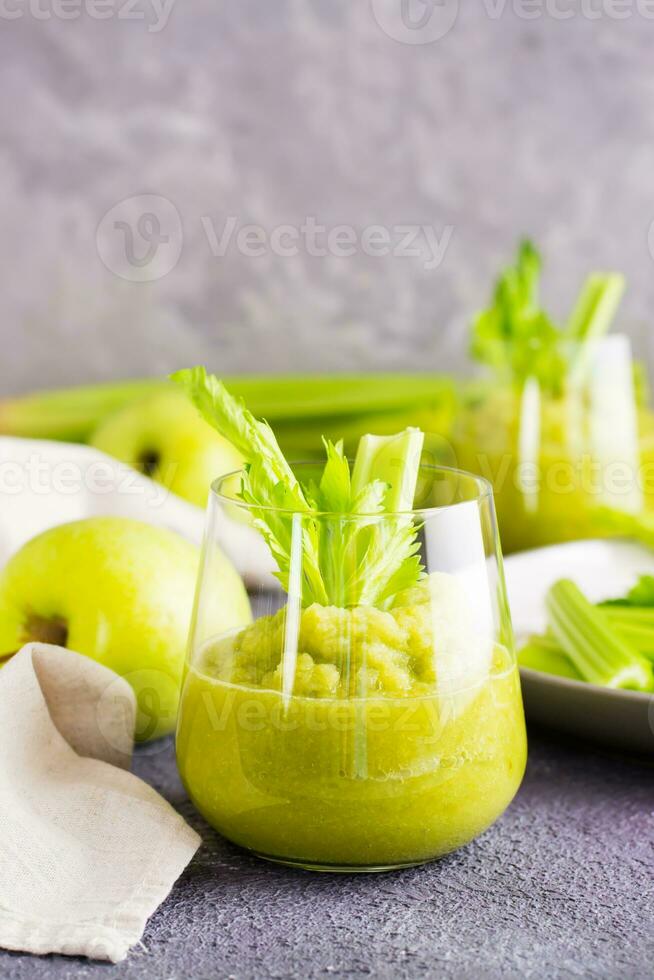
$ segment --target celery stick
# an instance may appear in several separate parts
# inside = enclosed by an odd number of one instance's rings
[[[409,428],[399,434],[386,436],[365,435],[361,438],[355,459],[352,476],[352,491],[354,498],[374,480],[379,480],[389,485],[384,500],[385,510],[391,513],[410,510],[413,504],[424,438],[423,432],[414,428]]]
[[[598,339],[606,334],[609,330],[624,292],[625,286],[625,277],[619,273],[611,273],[607,274],[593,273],[586,280],[567,324],[567,333],[572,341],[583,342]]]
[[[625,641],[642,655],[651,661],[654,661],[654,633],[652,630],[616,623],[614,627],[616,631]]]
[[[269,421],[316,419],[327,417],[357,416],[365,413],[388,412],[403,412],[408,410],[439,408],[443,403],[452,402],[455,396],[454,381],[442,375],[417,373],[404,374],[277,376],[250,376],[229,377],[225,379],[236,396],[244,399],[255,414],[265,415]]]
[[[644,607],[620,605],[616,604],[600,604],[600,608],[615,625],[636,626],[651,630],[654,636],[654,607]]]
[[[654,660],[654,609],[643,609],[614,606],[602,606],[601,608],[607,619],[620,636],[640,653],[650,660]]]
[[[547,595],[546,604],[550,619],[550,628],[554,638],[570,659],[584,680],[600,686],[647,691],[654,688],[654,676],[651,665],[612,628],[603,610],[592,605],[571,580],[561,580],[553,585]]]
[[[593,521],[598,530],[608,535],[628,538],[639,541],[647,547],[654,549],[654,514],[647,512],[633,514],[610,507],[600,507],[594,513]]]
[[[556,643],[545,637],[534,636],[524,645],[518,653],[518,659],[520,666],[541,672],[577,680],[582,680],[581,676],[569,658],[560,649]]]
[[[570,339],[578,344],[577,348],[571,352],[569,375],[569,385],[574,388],[585,380],[593,349],[593,342],[602,338],[609,330],[624,292],[625,278],[619,273],[604,274],[595,273],[588,278],[568,323],[567,329]]]
[[[92,385],[68,389],[39,392],[15,398],[0,400],[0,435],[5,434],[28,438],[37,438],[72,441],[85,441],[101,421],[130,402],[163,388],[169,387],[169,383],[159,378],[138,381],[123,381],[107,384]]]
[[[436,374],[382,374],[378,375],[333,375],[264,377],[249,375],[229,378],[230,388],[237,397],[244,398],[255,413],[275,422],[283,420],[292,433],[294,426],[314,425],[310,438],[303,446],[312,445],[330,426],[321,426],[320,420],[327,417],[336,421],[345,416],[354,421],[361,415],[378,413],[404,415],[404,419],[390,424],[390,431],[396,431],[404,424],[417,424],[433,429],[417,419],[422,412],[438,417],[441,411],[453,412],[455,389],[452,379]],[[41,392],[0,400],[0,433],[25,437],[85,441],[105,418],[131,401],[145,396],[168,384],[164,379],[153,378],[108,383]],[[373,427],[361,425],[356,437]],[[337,433],[337,424],[331,428]]]
[[[275,421],[275,430],[279,443],[287,457],[294,460],[305,460],[323,456],[322,436],[336,442],[343,439],[346,454],[354,456],[360,440],[366,433],[373,432],[379,435],[391,435],[409,427],[419,427],[422,431],[442,436],[437,442],[430,440],[430,449],[435,461],[447,464],[452,462],[452,450],[447,441],[447,437],[451,430],[455,414],[454,398],[444,393],[439,404],[407,406],[392,412],[367,412],[349,415],[331,415],[300,417]]]

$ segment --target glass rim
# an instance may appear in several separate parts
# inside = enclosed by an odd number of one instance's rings
[[[412,518],[431,515],[472,502],[478,502],[493,497],[493,488],[491,482],[484,477],[466,470],[449,466],[426,463],[420,463],[419,471],[427,470],[434,474],[441,473],[469,480],[476,486],[478,492],[467,500],[459,500],[444,504],[399,511],[365,512],[347,512],[311,510],[304,511],[267,505],[253,504],[222,492],[221,488],[228,481],[245,473],[244,467],[224,474],[214,479],[210,486],[210,498],[214,498],[222,503],[241,508],[247,512],[257,511],[263,513],[309,518],[353,520],[366,519],[385,520],[395,518]],[[320,461],[304,461],[288,462],[292,469],[303,467],[319,467]]]

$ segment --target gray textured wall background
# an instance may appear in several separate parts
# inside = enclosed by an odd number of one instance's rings
[[[654,296],[654,264],[647,244],[654,213],[654,19],[648,0],[558,0],[557,10],[573,10],[572,18],[555,17],[553,1],[463,0],[450,32],[432,43],[408,44],[388,36],[378,21],[396,23],[401,0],[176,0],[163,30],[151,0],[131,9],[121,0],[104,0],[100,21],[70,0],[2,0],[0,20],[0,381],[5,392],[41,385],[159,372],[202,359],[222,371],[456,366],[462,359],[465,317],[486,297],[492,276],[523,231],[535,236],[549,257],[546,287],[553,309],[563,315],[584,272],[594,267],[622,267],[631,282],[621,321],[634,333],[648,328]],[[430,224],[438,235],[452,225],[452,238],[439,268],[426,270],[422,258],[310,256],[244,255],[232,246],[222,258],[213,256],[201,220],[209,218],[218,234],[229,215],[268,230],[312,216],[327,227],[347,223],[359,231],[369,225]],[[120,201],[144,194],[164,196],[180,216],[184,242],[176,267],[154,282],[130,282],[111,272],[99,257],[95,233],[104,215]],[[137,199],[113,212],[102,227],[116,233],[111,249],[126,241],[111,216],[135,225],[143,208]],[[435,18],[457,14],[456,0],[444,0]],[[411,0],[413,16],[425,11],[421,0]],[[166,248],[180,245],[177,228]]]

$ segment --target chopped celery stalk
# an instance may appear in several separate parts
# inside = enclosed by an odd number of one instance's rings
[[[654,610],[642,610],[619,607],[602,607],[602,611],[613,628],[619,633],[621,637],[639,652],[650,660],[654,660]]]
[[[595,273],[588,277],[568,324],[568,330],[571,340],[578,344],[571,354],[570,371],[570,383],[573,387],[585,379],[592,354],[593,342],[602,338],[610,328],[625,289],[625,277],[618,273],[604,274]]]
[[[610,624],[604,611],[591,604],[571,580],[561,580],[553,585],[549,591],[546,601],[552,635],[586,682],[611,688],[647,691],[654,687],[654,674],[648,661],[620,636]]]
[[[598,529],[611,536],[624,537],[639,541],[647,547],[654,549],[654,514],[646,511],[638,514],[634,514],[611,507],[599,507],[595,512],[594,522]]]
[[[384,500],[384,507],[387,512],[394,513],[411,510],[413,503],[418,476],[424,437],[423,432],[415,428],[408,428],[403,432],[391,436],[364,435],[359,443],[352,474],[352,492],[355,497],[372,481],[378,480],[389,485]]]
[[[299,416],[295,418],[275,420],[266,412],[259,413],[273,423],[278,441],[287,458],[307,460],[323,457],[322,435],[335,442],[343,439],[345,454],[354,458],[359,441],[366,433],[373,432],[380,435],[390,435],[411,426],[432,434],[430,449],[438,462],[445,464],[451,462],[451,448],[446,438],[438,439],[438,435],[445,437],[451,430],[455,414],[454,400],[443,398],[441,404],[408,406],[398,411],[365,413],[339,416],[327,414],[305,418]],[[330,410],[325,405],[325,413]]]
[[[625,277],[619,273],[606,274],[594,273],[587,278],[567,324],[567,331],[571,340],[580,342],[602,338],[609,330],[625,290]]]
[[[616,623],[614,626],[618,634],[632,647],[649,660],[654,661],[654,631],[647,629]]]
[[[610,620],[616,624],[649,628],[654,633],[654,608],[650,607],[641,607],[606,604],[608,605],[600,604],[600,606]]]
[[[567,655],[562,652],[556,643],[545,637],[531,637],[518,653],[518,659],[520,666],[537,671],[581,681],[581,676]]]
[[[654,577],[642,574],[635,585],[624,598],[611,600],[599,605],[611,624],[627,642],[650,660],[654,660]]]

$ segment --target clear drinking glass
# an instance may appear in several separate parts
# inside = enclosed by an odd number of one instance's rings
[[[210,824],[227,838],[265,858],[313,870],[370,871],[410,866],[434,859],[470,841],[494,822],[510,802],[522,779],[526,757],[524,721],[491,487],[485,480],[460,471],[422,465],[413,511],[394,514],[368,515],[268,512],[288,538],[291,563],[285,592],[272,574],[274,567],[257,528],[261,514],[237,498],[234,475],[217,481],[212,490],[177,730],[177,761],[189,796]],[[248,555],[255,621],[223,636],[211,634],[212,609],[218,601],[211,566],[222,550],[238,548]],[[376,606],[365,603],[378,564],[393,560],[384,550],[399,528],[417,528],[423,576],[418,583]],[[312,573],[306,542],[317,538],[329,543],[334,579],[330,596],[352,595],[353,582],[358,582],[357,605],[303,604],[303,586]],[[295,468],[301,483],[314,477],[313,465]],[[379,552],[360,561],[373,539]]]
[[[471,388],[459,413],[453,435],[454,457],[458,466],[484,475],[493,485],[504,552],[613,533],[608,511],[636,514],[654,506],[654,419],[643,393],[636,390],[630,342],[625,335],[615,334],[582,346],[563,342],[555,353],[562,366],[549,384],[546,371],[540,378],[535,374],[520,382],[498,380]],[[534,353],[533,366],[543,365]]]

